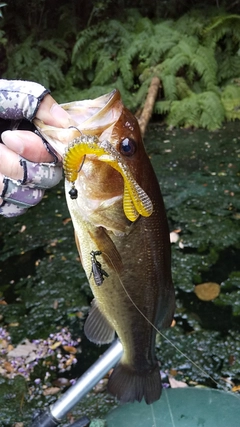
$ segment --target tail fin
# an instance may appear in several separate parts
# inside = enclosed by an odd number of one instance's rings
[[[159,369],[157,365],[151,370],[142,374],[140,374],[133,369],[132,369],[127,365],[125,365],[120,362],[114,370],[109,379],[108,386],[108,391],[113,395],[119,400],[123,402],[133,402],[136,400],[140,402],[144,397],[147,404],[150,404],[159,399],[161,395],[162,387]]]

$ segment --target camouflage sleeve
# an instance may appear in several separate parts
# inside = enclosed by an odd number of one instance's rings
[[[42,200],[46,188],[50,188],[57,184],[62,179],[62,167],[58,164],[56,156],[52,163],[34,163],[20,157],[20,163],[23,169],[23,180],[15,181],[5,176],[3,182],[3,190],[0,196],[0,215],[7,217],[11,217],[20,215],[26,212],[29,207],[34,206]],[[17,122],[23,119],[27,119],[28,121],[32,121],[36,114],[42,100],[50,91],[46,89],[41,85],[33,82],[17,80],[6,80],[0,79],[0,118],[6,120],[11,120]],[[54,155],[46,143],[45,142],[46,149]]]
[[[58,184],[62,177],[62,166],[51,163],[34,163],[21,158],[20,159],[20,163],[23,168],[23,180],[13,180],[5,176],[3,183],[4,185],[3,190],[0,196],[3,201],[0,207],[0,215],[7,217],[12,217],[20,215],[26,212],[27,209],[39,203],[43,198],[45,189],[52,187]]]
[[[0,79],[0,118],[4,119],[19,120],[24,118],[30,121],[32,121],[36,114],[40,103],[46,94],[51,92],[38,83],[26,81],[16,80],[8,80]]]

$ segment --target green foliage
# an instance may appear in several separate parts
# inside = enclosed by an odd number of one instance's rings
[[[87,21],[81,26],[74,15],[75,10],[72,2],[59,8],[59,19],[54,29],[49,27],[47,12],[40,17],[34,11],[32,3],[31,18],[36,24],[30,36],[27,27],[21,18],[18,23],[20,40],[12,42],[12,35],[7,34],[11,41],[6,47],[6,60],[4,77],[25,79],[38,81],[53,90],[53,94],[59,102],[96,97],[115,88],[120,90],[125,103],[130,109],[135,110],[143,106],[151,79],[154,75],[160,78],[162,87],[154,111],[163,116],[169,126],[204,127],[213,130],[221,126],[223,121],[239,119],[240,101],[239,79],[240,75],[240,15],[227,13],[215,8],[203,14],[201,10],[193,10],[175,20],[150,19],[142,16],[138,9],[126,9],[120,19],[100,18],[110,10],[112,2],[109,0],[103,5],[97,1],[90,2]],[[42,4],[47,8],[47,1],[41,0]],[[40,23],[44,23],[42,32]]]
[[[172,102],[166,101],[156,103],[156,110],[160,113],[168,112],[169,113],[166,120],[167,124],[172,127],[181,126],[189,127],[193,126],[199,128],[203,127],[212,130],[219,128],[225,117],[225,112],[223,106],[219,102],[219,97],[214,92],[208,91],[198,94],[194,94],[181,100],[176,100]]]
[[[41,83],[46,87],[57,88],[59,84],[63,84],[64,80],[63,74],[61,70],[61,67],[64,62],[66,55],[61,48],[54,44],[54,40],[46,41],[35,41],[32,35],[25,39],[23,43],[18,44],[7,54],[8,58],[8,69],[4,76],[7,78],[13,78],[37,81]]]
[[[236,84],[230,84],[225,87],[221,95],[221,100],[225,110],[225,113],[227,120],[231,120],[240,119],[240,101],[239,103],[240,97],[240,79],[238,79],[238,82],[236,79]]]

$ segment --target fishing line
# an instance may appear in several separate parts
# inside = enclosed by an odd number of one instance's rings
[[[150,404],[151,411],[153,423],[155,423],[151,426],[153,427],[157,427],[155,413],[154,414],[154,409],[152,404]],[[175,427],[174,424],[173,427]]]
[[[121,279],[111,259],[107,253],[103,252],[101,253],[105,255],[106,255],[111,263],[118,277],[120,283],[122,287],[128,298],[133,305],[144,319],[152,326],[154,330],[168,342],[177,352],[183,356],[194,366],[206,377],[212,380],[216,385],[220,387],[225,391],[229,392],[229,390],[227,389],[217,381],[200,366],[184,353],[164,334],[148,319],[134,301],[128,292]],[[232,393],[236,396],[236,394],[230,391]]]
[[[172,424],[173,427],[176,427],[175,424],[172,411],[171,406],[169,400],[169,398],[166,392],[165,395],[167,402],[169,412]]]

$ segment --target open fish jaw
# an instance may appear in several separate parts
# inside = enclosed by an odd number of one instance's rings
[[[101,140],[103,135],[119,118],[122,112],[123,106],[119,91],[115,90],[110,93],[111,94],[104,95],[93,100],[76,101],[60,105],[65,109],[71,117],[68,128],[59,128],[47,125],[38,119],[34,119],[34,123],[40,133],[56,152],[62,157],[68,144],[80,135],[98,136]]]

